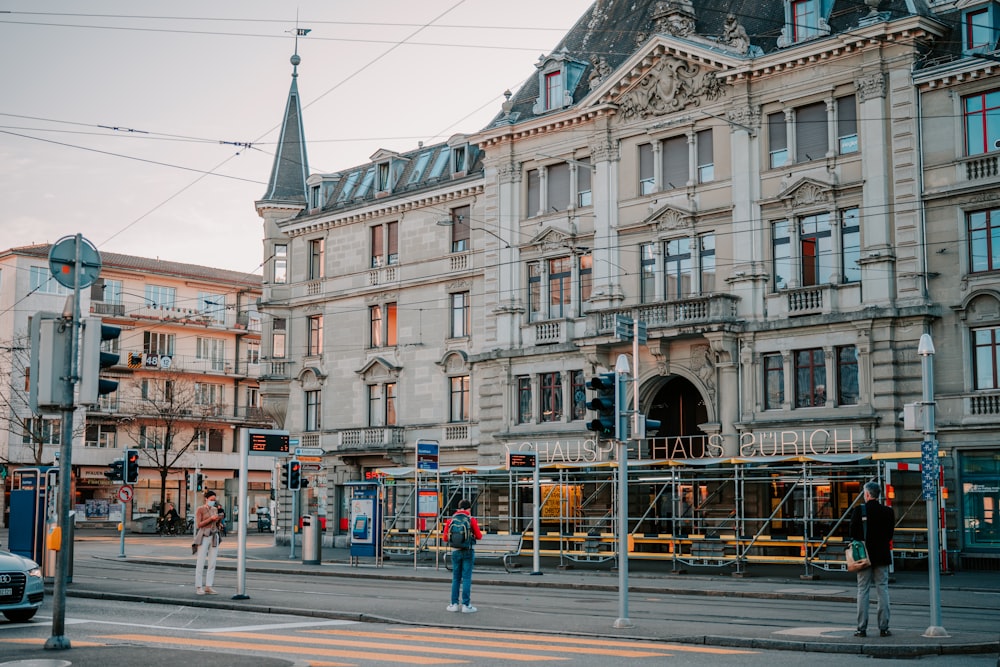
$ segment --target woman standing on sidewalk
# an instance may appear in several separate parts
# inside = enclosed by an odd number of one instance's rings
[[[216,505],[216,495],[214,491],[208,489],[204,494],[204,504],[196,510],[195,526],[196,530],[193,547],[197,554],[195,581],[197,595],[213,595],[217,593],[212,587],[214,581],[219,541],[220,543],[219,526],[220,517]],[[207,570],[204,574],[204,588],[203,585],[203,570],[207,559]]]

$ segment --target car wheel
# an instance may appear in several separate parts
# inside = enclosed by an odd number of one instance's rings
[[[21,623],[26,622],[33,618],[37,611],[37,609],[23,609],[19,610],[14,610],[4,611],[3,614],[10,622]]]

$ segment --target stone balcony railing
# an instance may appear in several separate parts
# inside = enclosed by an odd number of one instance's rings
[[[696,324],[718,324],[737,321],[737,296],[728,294],[715,294],[672,301],[644,304],[639,306],[600,311],[593,314],[598,320],[597,331],[601,334],[614,334],[617,316],[621,315],[630,320],[637,314],[639,320],[645,322],[648,329],[682,326]]]

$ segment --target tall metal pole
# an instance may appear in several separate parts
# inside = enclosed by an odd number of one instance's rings
[[[68,325],[70,329],[69,362],[65,367],[69,369],[69,375],[62,380],[68,387],[69,404],[61,406],[62,419],[59,470],[59,515],[60,541],[53,592],[52,633],[43,648],[59,650],[71,648],[71,642],[65,635],[65,616],[66,588],[69,570],[70,540],[69,516],[71,504],[72,445],[74,404],[73,393],[78,373],[78,331],[77,326],[80,321],[80,281],[82,270],[81,253],[82,235],[77,233],[75,245],[74,286]]]
[[[926,505],[928,541],[928,561],[930,625],[922,635],[926,637],[943,637],[950,636],[941,624],[941,614],[938,525],[939,462],[935,420],[935,405],[933,385],[933,357],[935,350],[930,334],[923,333],[918,344],[918,353],[921,357],[922,392],[923,413],[922,472],[922,488]]]
[[[248,482],[249,430],[245,427],[241,429],[239,440],[240,444],[240,458],[238,500],[236,516],[238,535],[237,591],[231,599],[249,599],[246,590],[246,548],[248,521],[247,509],[248,501]]]
[[[619,616],[612,625],[616,628],[627,628],[634,627],[628,616],[628,493],[627,485],[628,473],[628,455],[626,434],[619,433],[617,443],[618,505],[618,558],[619,580]],[[615,368],[616,378],[615,384],[616,400],[615,415],[616,423],[620,422],[619,411],[626,406],[624,392],[622,391],[623,383],[619,381],[619,377],[629,374],[629,364],[627,356],[623,354],[618,357]]]

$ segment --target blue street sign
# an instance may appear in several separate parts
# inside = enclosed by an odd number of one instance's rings
[[[921,480],[922,496],[924,500],[932,500],[937,498],[937,491],[939,476],[939,465],[937,447],[936,441],[923,441],[921,447]]]

